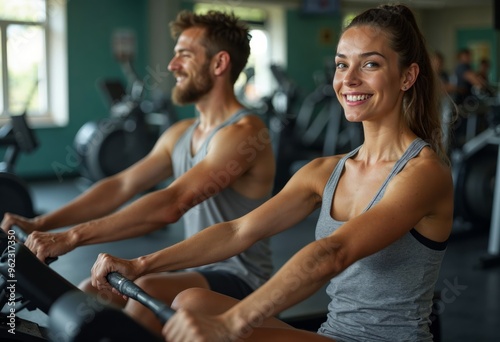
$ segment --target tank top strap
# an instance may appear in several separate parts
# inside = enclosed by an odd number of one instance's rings
[[[384,186],[396,175],[405,167],[409,160],[410,160],[417,156],[425,146],[430,146],[430,144],[424,141],[420,138],[416,138],[409,146],[398,161],[395,164],[389,175],[384,183]]]
[[[215,134],[221,129],[238,121],[243,117],[253,112],[249,109],[245,108],[239,110],[225,121],[215,128],[207,137],[203,143],[200,149],[200,151],[204,150],[204,155],[206,152],[206,148],[207,150],[208,145]]]
[[[393,167],[391,171],[378,191],[376,195],[369,204],[366,209],[367,210],[377,202],[378,202],[383,195],[388,184],[406,165],[409,161],[418,155],[425,146],[430,146],[430,144],[424,141],[420,138],[416,138],[408,147],[407,149]]]

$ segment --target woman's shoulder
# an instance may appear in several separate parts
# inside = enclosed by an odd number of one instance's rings
[[[420,170],[426,170],[431,172],[435,172],[444,176],[449,175],[451,176],[451,167],[441,159],[437,153],[429,146],[423,148],[420,152],[417,157],[409,161],[409,164],[416,168]]]
[[[336,155],[332,156],[329,156],[319,157],[312,160],[304,166],[311,169],[323,171],[329,171],[331,172],[342,158],[345,155]]]
[[[294,176],[300,178],[304,182],[308,183],[308,184],[322,193],[323,189],[334,170],[338,163],[341,159],[343,155],[337,155],[333,156],[318,157],[312,160],[305,165],[300,169],[297,172]]]
[[[436,189],[434,190],[441,189],[453,188],[453,184],[451,167],[442,160],[433,149],[429,147],[425,147],[416,157],[409,160],[407,164],[401,172],[398,178],[403,180],[405,182],[411,181],[413,183],[425,184],[428,187]]]

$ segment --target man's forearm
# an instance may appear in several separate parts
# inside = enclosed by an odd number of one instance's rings
[[[93,187],[70,202],[66,205],[50,213],[42,215],[36,218],[37,230],[42,231],[46,231],[61,227],[65,227],[86,222],[92,220],[108,215],[119,207],[132,197],[132,195],[121,192],[115,181],[110,180],[106,180],[95,184]]]
[[[157,191],[148,195],[146,195],[120,210],[102,218],[89,221],[74,227],[68,232],[74,248],[80,246],[101,243],[115,241],[132,238],[144,235],[176,221],[180,217],[168,214],[176,208],[169,203],[169,199],[168,194]]]

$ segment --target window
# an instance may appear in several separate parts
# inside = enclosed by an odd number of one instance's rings
[[[31,122],[39,124],[57,124],[61,125],[67,123],[67,85],[65,15],[65,0],[0,0],[0,106],[0,123],[9,119],[9,115],[15,115],[27,112]]]

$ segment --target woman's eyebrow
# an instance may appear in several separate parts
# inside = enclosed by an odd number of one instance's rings
[[[386,59],[384,55],[376,51],[371,51],[367,52],[359,54],[359,57],[365,58],[368,57],[375,55],[379,56],[385,59]],[[344,54],[340,53],[336,53],[336,57],[342,58],[346,58],[347,56]]]

